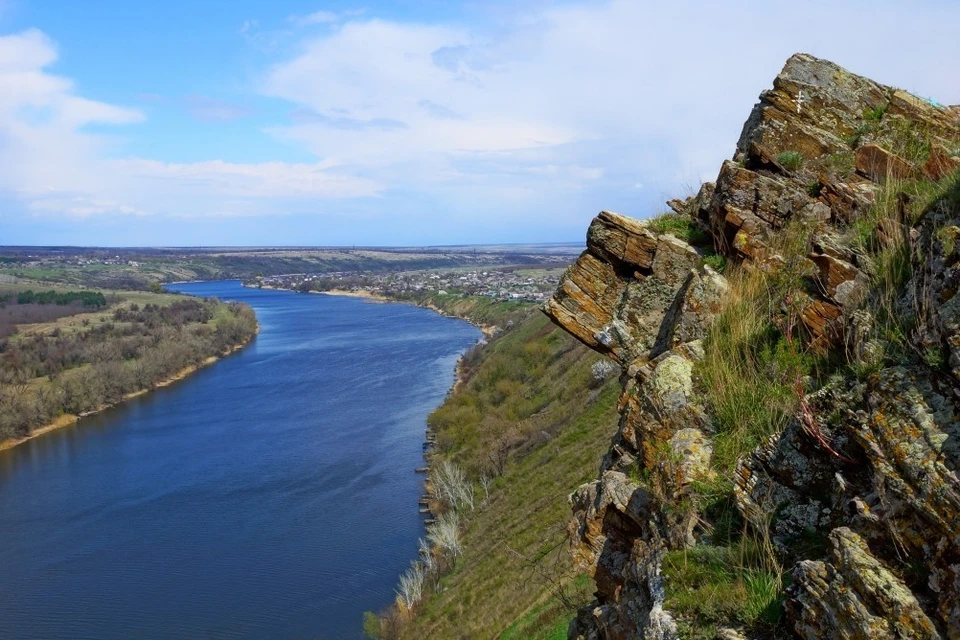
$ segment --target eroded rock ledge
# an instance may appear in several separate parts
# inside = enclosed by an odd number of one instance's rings
[[[733,159],[723,164],[716,182],[704,184],[697,196],[668,204],[708,238],[706,246],[694,246],[631,218],[604,210],[589,226],[586,250],[566,274],[544,310],[563,329],[623,366],[619,424],[596,481],[580,487],[570,498],[574,515],[569,532],[575,561],[595,577],[596,601],[580,611],[569,632],[572,638],[676,638],[679,632],[672,613],[664,607],[666,588],[660,573],[664,553],[710,543],[697,511],[679,508],[695,483],[711,475],[713,427],[709,400],[699,390],[696,365],[710,346],[703,341],[728,297],[730,284],[703,260],[714,251],[739,269],[785,269],[778,239],[794,224],[813,229],[809,250],[798,264],[786,265],[808,284],[803,299],[792,300],[812,351],[868,353],[872,345],[857,339],[873,305],[869,256],[845,240],[844,230],[870,213],[888,181],[941,180],[960,167],[960,109],[943,107],[853,74],[829,62],[800,53],[791,58],[747,119]],[[896,303],[914,315],[913,349],[944,350],[946,362],[881,363],[862,380],[839,378],[807,393],[806,406],[816,417],[816,438],[800,416],[739,462],[732,481],[737,509],[744,520],[769,533],[773,546],[792,563],[783,630],[800,638],[960,638],[960,413],[960,196],[930,209],[918,220],[880,221],[873,242],[905,242],[911,247],[912,275]],[[827,542],[814,550],[798,543],[812,532]],[[905,152],[915,138],[925,145],[919,158]],[[738,637],[737,620],[716,637]]]

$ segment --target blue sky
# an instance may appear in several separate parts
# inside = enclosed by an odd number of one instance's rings
[[[663,200],[692,192],[729,157],[750,108],[792,52],[807,51],[879,80],[949,104],[960,103],[960,57],[955,38],[960,6],[946,0],[846,2],[645,2],[641,0],[490,2],[407,1],[369,2],[167,0],[163,2],[35,0],[0,0],[0,244],[157,245],[407,245],[581,240],[591,217],[604,208],[643,218],[663,210]]]

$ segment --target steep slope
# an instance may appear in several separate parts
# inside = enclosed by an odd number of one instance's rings
[[[601,359],[565,334],[529,305],[524,314],[503,303],[496,308],[480,307],[483,318],[506,329],[466,355],[461,365],[462,381],[428,420],[437,446],[431,458],[431,478],[446,459],[465,471],[476,499],[472,507],[459,505],[463,552],[455,557],[443,571],[427,580],[422,600],[411,613],[384,617],[380,630],[382,637],[427,638],[477,638],[481,637],[528,638],[555,637],[558,630],[564,636],[573,611],[570,606],[589,597],[586,580],[578,576],[565,549],[566,494],[596,473],[596,460],[609,443],[609,425],[616,421],[617,383],[606,368],[597,376],[592,367]],[[461,303],[456,310],[472,315]],[[455,311],[440,299],[442,309]],[[490,482],[483,489],[480,478]]]
[[[567,273],[545,311],[554,321],[587,345],[623,365],[619,429],[602,461],[600,476],[573,493],[570,532],[575,563],[594,577],[596,602],[580,609],[569,636],[586,638],[765,637],[842,638],[960,638],[960,444],[960,316],[958,235],[960,231],[960,112],[856,76],[829,62],[799,53],[789,60],[745,123],[735,155],[694,198],[669,203],[674,213],[650,224],[603,211],[588,229],[587,250]],[[727,263],[723,276],[710,268]]]

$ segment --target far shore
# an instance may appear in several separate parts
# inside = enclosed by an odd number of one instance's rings
[[[30,434],[19,438],[10,438],[0,441],[0,451],[13,448],[23,443],[61,428],[76,424],[81,418],[93,415],[159,388],[163,388],[183,379],[195,372],[216,362],[220,359],[234,353],[251,343],[253,339],[259,332],[259,325],[253,335],[248,339],[230,348],[218,355],[208,357],[198,364],[186,367],[152,385],[151,387],[126,394],[116,403],[103,405],[79,415],[75,414],[62,414],[50,423],[32,430]]]
[[[311,291],[308,293],[315,293],[325,295],[362,298],[378,302],[398,302],[398,300],[394,300],[388,297],[366,290],[361,290],[351,291],[345,290],[333,289],[326,291]]]
[[[311,291],[308,293],[316,293],[327,295],[361,298],[377,302],[387,302],[412,304],[419,307],[428,309],[444,316],[463,320],[477,327],[487,337],[491,337],[497,329],[497,326],[479,324],[466,317],[461,316],[450,313],[442,309],[431,303],[419,303],[412,300],[396,299],[366,290],[341,290],[333,289],[326,291]]]

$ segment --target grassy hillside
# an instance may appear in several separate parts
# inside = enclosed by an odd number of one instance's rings
[[[478,326],[491,328],[496,327],[501,329],[510,328],[527,319],[536,311],[536,304],[526,301],[503,301],[484,296],[452,294],[441,294],[430,291],[403,294],[391,294],[390,299],[410,302],[433,309],[446,315],[464,319]]]
[[[403,626],[399,634],[405,638],[563,638],[574,607],[590,598],[586,580],[575,575],[567,550],[566,527],[569,518],[568,493],[596,474],[597,461],[606,449],[617,422],[616,403],[619,388],[610,369],[598,381],[591,367],[601,359],[551,324],[547,318],[528,306],[507,330],[465,356],[462,372],[466,380],[428,420],[438,444],[433,467],[442,459],[452,460],[472,478],[477,499],[474,510],[462,509],[463,551]],[[478,308],[491,321],[497,310],[484,306]],[[494,478],[486,490],[481,486],[480,477]]]

